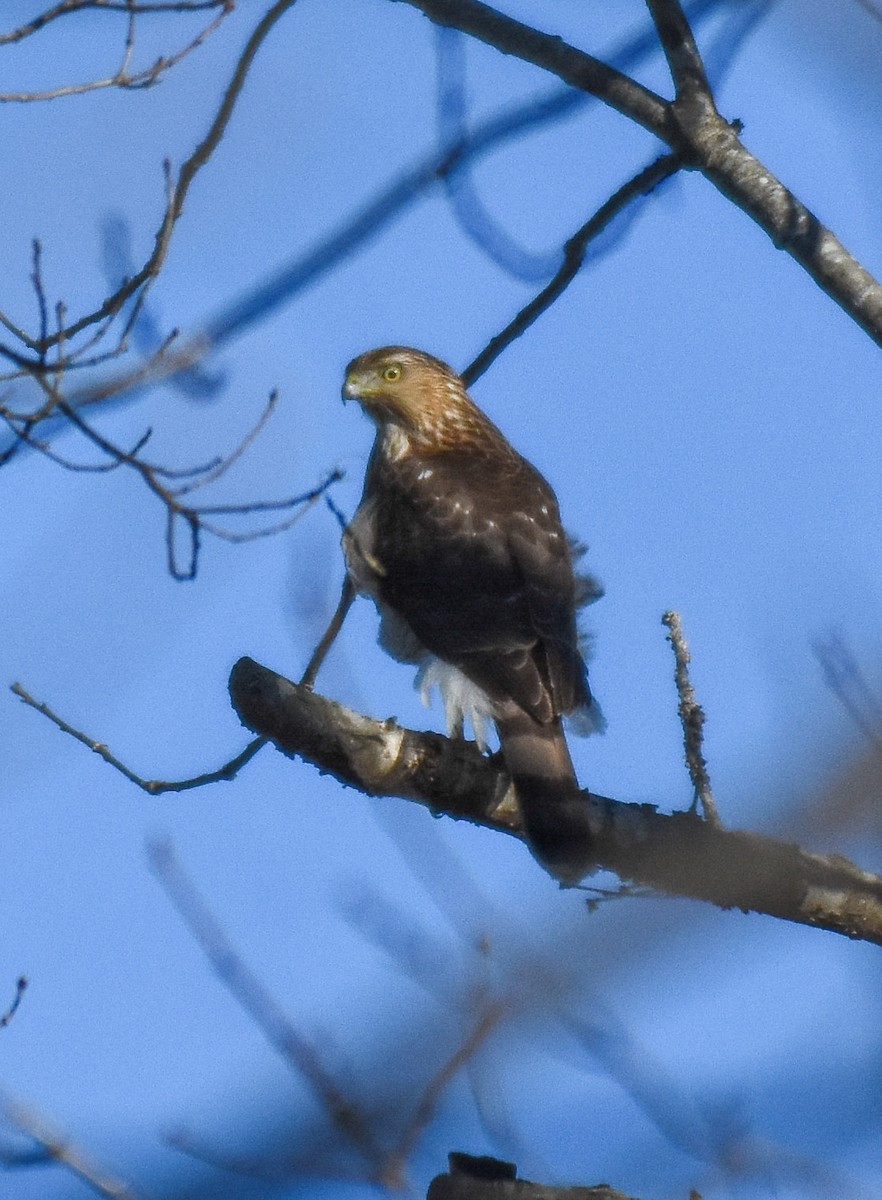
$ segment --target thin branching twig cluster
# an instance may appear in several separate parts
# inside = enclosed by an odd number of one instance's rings
[[[38,33],[60,18],[89,10],[121,15],[126,18],[120,62],[109,75],[80,82],[61,84],[48,89],[0,92],[0,103],[27,103],[57,99],[108,88],[139,89],[153,86],[168,72],[201,46],[218,28],[235,7],[236,0],[84,0],[62,0],[31,20],[6,32],[0,32],[0,47],[20,42]],[[160,56],[147,66],[138,68],[133,67],[139,17],[166,13],[179,15],[207,11],[215,13],[207,23],[175,50]]]
[[[276,407],[277,394],[273,392],[263,412],[237,447],[198,466],[172,466],[151,460],[144,452],[153,432],[148,428],[132,445],[122,446],[101,431],[96,423],[103,402],[123,392],[196,368],[200,355],[174,354],[179,332],[173,329],[140,365],[125,371],[122,378],[71,390],[67,380],[73,371],[94,370],[127,354],[136,327],[145,314],[148,294],[166,261],[173,233],[192,182],[220,143],[254,57],[272,27],[295,0],[280,0],[257,24],[240,57],[209,130],[174,176],[169,162],[165,164],[165,208],[150,255],[140,268],[126,275],[95,309],[71,319],[63,300],[50,304],[43,279],[43,251],[40,241],[33,241],[31,278],[39,324],[31,333],[0,309],[0,324],[13,339],[0,344],[0,355],[10,366],[0,377],[14,396],[0,400],[0,416],[12,438],[0,453],[1,468],[25,445],[70,472],[100,473],[122,468],[134,472],[166,511],[167,568],[177,580],[195,578],[202,538],[206,533],[234,543],[281,532],[298,519],[342,474],[336,470],[327,471],[324,481],[302,493],[279,500],[221,504],[194,503],[195,493],[221,479],[259,434]],[[67,0],[1,38],[0,46],[33,35],[56,19],[91,7],[128,15],[125,63],[113,81],[96,81],[90,86],[147,86],[199,46],[234,9],[233,0],[214,0],[210,3],[111,3],[107,0]],[[205,9],[217,10],[210,23],[183,50],[159,60],[148,72],[127,75],[137,16],[149,13],[188,13]],[[98,456],[81,462],[55,449],[54,440],[59,428],[73,428]],[[281,518],[250,528],[220,523],[219,518],[246,518],[268,513],[284,514]],[[37,399],[31,403],[15,399],[26,381],[37,388]],[[57,89],[52,96],[89,88]]]
[[[4,455],[7,462],[21,443],[61,460],[39,428],[54,419],[73,423],[96,444],[102,437],[81,410],[193,369],[221,345],[245,331],[329,271],[429,189],[442,182],[463,228],[492,251],[506,239],[481,212],[468,173],[471,164],[499,144],[561,117],[579,97],[600,100],[658,136],[670,152],[633,174],[563,245],[558,255],[545,256],[544,267],[552,277],[464,369],[471,383],[564,292],[582,266],[589,243],[658,184],[685,166],[700,170],[767,231],[776,245],[788,250],[873,338],[882,341],[882,289],[819,222],[745,150],[739,141],[737,123],[729,124],[717,112],[707,74],[682,8],[675,0],[650,0],[649,7],[675,83],[675,99],[666,101],[622,71],[652,47],[645,33],[622,50],[614,66],[472,0],[405,0],[439,23],[545,68],[569,85],[566,89],[498,114],[469,130],[457,58],[444,50],[450,39],[440,41],[439,146],[315,246],[227,305],[198,331],[182,341],[173,330],[145,362],[77,391],[62,388],[66,373],[124,356],[151,287],[162,270],[189,187],[221,141],[256,53],[294,0],[277,0],[257,22],[240,56],[209,130],[175,174],[166,164],[166,204],[150,256],[91,311],[70,319],[62,301],[51,307],[42,288],[39,247],[35,247],[32,277],[38,300],[39,329],[30,333],[0,309],[0,324],[13,339],[0,343],[0,356],[8,362],[7,382],[32,379],[40,391],[36,404],[0,403],[0,413],[17,439]],[[103,469],[124,463],[136,469],[150,490],[166,504],[170,566],[184,579],[192,576],[199,544],[194,511],[161,482],[163,468],[140,460],[141,447],[114,447]],[[184,14],[206,8],[217,9],[202,38],[232,11],[229,0],[208,4],[66,0],[5,37],[9,42],[37,32],[51,21],[89,7],[127,14],[130,28],[136,17],[155,12]],[[189,530],[188,551],[177,559],[172,535],[181,520]],[[697,21],[718,7],[716,0],[695,0],[689,10]],[[766,0],[752,0],[751,21],[764,10]],[[518,273],[508,254],[494,255],[499,264]],[[105,349],[111,329],[117,341]]]

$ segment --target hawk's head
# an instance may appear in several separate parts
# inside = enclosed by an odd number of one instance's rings
[[[343,391],[343,400],[356,399],[379,425],[396,424],[409,433],[426,436],[438,433],[447,421],[454,423],[464,407],[472,408],[460,378],[449,366],[428,354],[408,347],[392,346],[366,352],[352,361],[347,368]]]
[[[378,425],[386,455],[399,459],[414,452],[431,455],[458,448],[487,446],[488,441],[507,449],[507,443],[493,424],[472,402],[461,379],[451,367],[433,356],[408,347],[392,346],[369,351],[354,359],[347,368],[343,391],[343,400],[356,399]]]

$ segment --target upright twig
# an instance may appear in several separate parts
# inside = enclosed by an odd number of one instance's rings
[[[675,679],[678,697],[678,711],[683,732],[685,759],[694,791],[692,810],[700,803],[706,820],[718,828],[721,823],[712,792],[706,761],[703,755],[703,729],[705,718],[704,710],[697,702],[689,676],[690,656],[678,612],[666,611],[661,620],[669,631],[667,636],[675,654]]]
[[[404,1168],[422,1136],[433,1120],[444,1092],[461,1069],[471,1060],[505,1015],[507,1006],[503,1000],[489,1005],[479,1015],[468,1035],[450,1056],[436,1071],[426,1084],[411,1117],[402,1133],[394,1150],[387,1159],[382,1182],[393,1188],[400,1188],[404,1180]]]

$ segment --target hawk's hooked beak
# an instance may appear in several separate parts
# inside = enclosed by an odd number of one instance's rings
[[[342,396],[343,402],[353,399],[358,400],[370,396],[373,392],[367,379],[363,374],[354,371],[347,374],[342,390]]]

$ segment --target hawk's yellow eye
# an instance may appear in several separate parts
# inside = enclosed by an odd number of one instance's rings
[[[391,364],[383,370],[383,378],[388,382],[397,382],[400,378],[403,370],[399,364]]]

